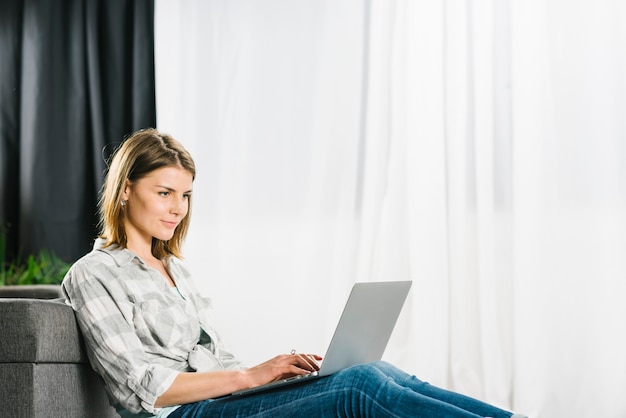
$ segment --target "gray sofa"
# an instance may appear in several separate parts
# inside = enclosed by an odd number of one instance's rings
[[[102,418],[119,417],[109,404],[102,379],[91,369],[85,354],[82,338],[77,325],[73,310],[62,302],[60,286],[0,286],[0,415],[13,418],[50,417]]]

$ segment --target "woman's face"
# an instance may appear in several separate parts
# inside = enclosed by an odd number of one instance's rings
[[[152,237],[165,241],[171,239],[176,228],[187,214],[189,209],[189,199],[192,189],[193,178],[191,173],[180,167],[164,167],[153,171],[146,176],[133,182],[128,181],[122,198],[126,200],[124,224],[127,237],[127,246],[132,249],[147,244],[151,245]]]

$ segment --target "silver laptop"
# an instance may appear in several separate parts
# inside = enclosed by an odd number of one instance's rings
[[[411,286],[412,281],[397,281],[393,282],[373,282],[355,283],[350,294],[336,329],[318,372],[305,375],[292,377],[252,388],[240,390],[230,395],[237,396],[246,395],[259,392],[330,375],[352,366],[376,361],[381,359]]]

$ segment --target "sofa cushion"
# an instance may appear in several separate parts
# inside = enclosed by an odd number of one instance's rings
[[[87,363],[83,348],[83,343],[73,311],[70,306],[60,302],[48,300],[28,299],[0,298],[0,363],[22,362],[43,363]]]

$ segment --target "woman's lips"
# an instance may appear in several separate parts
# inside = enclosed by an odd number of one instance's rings
[[[178,222],[174,221],[162,221],[163,224],[169,228],[174,229],[178,224]]]

